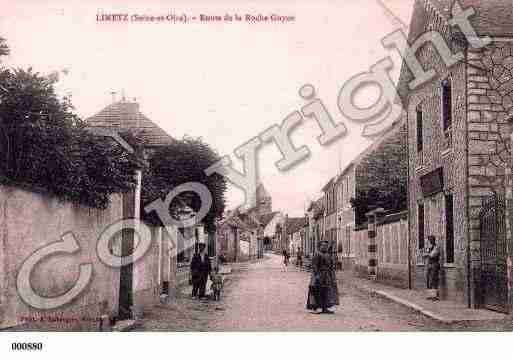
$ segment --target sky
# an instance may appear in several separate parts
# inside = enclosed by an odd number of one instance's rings
[[[321,146],[316,139],[322,133],[314,120],[306,120],[291,132],[291,139],[296,147],[307,145],[311,156],[286,172],[278,170],[275,165],[282,155],[274,144],[265,144],[258,153],[259,177],[273,198],[273,209],[282,211],[292,216],[302,216],[308,203],[321,195],[321,188],[325,184],[371,143],[361,136],[362,126],[343,117],[337,106],[337,95],[345,81],[388,56],[400,65],[398,53],[384,49],[380,42],[381,38],[398,28],[398,23],[385,13],[377,0],[262,1],[254,2],[229,0],[219,1],[88,1],[0,1],[0,36],[5,37],[12,51],[3,64],[15,67],[31,67],[40,73],[67,70],[67,75],[62,75],[57,86],[60,95],[70,94],[77,113],[85,119],[112,102],[112,91],[138,101],[141,111],[175,138],[186,136],[201,137],[222,155],[230,155],[238,170],[242,170],[242,163],[234,155],[234,150],[272,125],[279,124],[290,114],[308,103],[297,94],[303,84],[312,84],[335,122],[344,122],[348,129],[347,135],[327,146]],[[97,22],[97,15],[110,13],[146,14],[151,15],[185,14],[189,16],[237,14],[294,16],[295,21],[287,23],[207,22],[170,23]],[[392,13],[408,25],[413,0],[382,0]],[[372,104],[380,93],[374,88],[369,88],[356,96],[355,102],[362,107]],[[244,193],[231,185],[227,193],[228,207],[242,205]],[[400,66],[394,66],[392,77],[397,78]]]

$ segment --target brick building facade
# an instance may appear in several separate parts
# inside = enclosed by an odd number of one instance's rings
[[[413,78],[407,67],[403,66],[399,86],[408,121],[409,189],[410,228],[413,284],[414,288],[425,288],[425,269],[422,257],[428,235],[435,235],[442,252],[441,297],[467,303],[470,307],[480,307],[495,295],[490,291],[483,291],[483,257],[486,253],[480,250],[485,204],[495,192],[502,197],[510,195],[504,183],[509,166],[509,120],[513,114],[513,49],[513,26],[511,2],[499,0],[485,1],[468,0],[459,2],[465,8],[472,5],[477,13],[470,20],[479,36],[490,36],[493,42],[482,49],[475,49],[449,23],[452,1],[416,0],[410,28],[409,43],[413,44],[426,31],[436,31],[442,35],[453,53],[462,52],[465,59],[448,68],[434,46],[428,41],[415,54],[425,70],[434,69],[437,75],[433,80],[413,90],[406,89]],[[509,230],[503,234],[510,240]]]

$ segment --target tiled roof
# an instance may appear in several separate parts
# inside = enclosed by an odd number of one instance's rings
[[[86,119],[87,124],[90,126],[124,130],[129,129],[136,130],[138,134],[145,142],[147,147],[154,147],[166,145],[172,142],[174,139],[161,128],[138,110],[140,105],[136,102],[120,101],[109,105],[96,114]]]

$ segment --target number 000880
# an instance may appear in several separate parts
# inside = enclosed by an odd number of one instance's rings
[[[42,350],[43,346],[43,343],[31,343],[25,342],[21,343],[19,342],[15,342],[13,343],[12,344],[12,350],[21,350],[25,351],[29,350]]]

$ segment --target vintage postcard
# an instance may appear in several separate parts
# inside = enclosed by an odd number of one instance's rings
[[[342,332],[380,332],[510,332],[513,328],[512,126],[513,122],[513,4],[511,0],[179,1],[2,1],[0,20],[0,325],[6,353],[45,351],[45,341],[23,335],[59,332]]]

